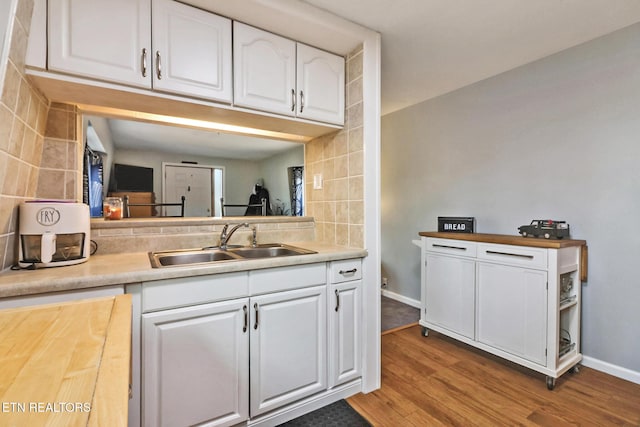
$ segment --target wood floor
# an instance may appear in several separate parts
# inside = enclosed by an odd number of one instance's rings
[[[514,426],[640,426],[640,386],[585,367],[575,374],[568,373],[559,378],[553,391],[546,389],[545,376],[503,360],[432,331],[424,338],[418,325],[382,335],[382,388],[371,393],[355,395],[347,401],[374,426]]]

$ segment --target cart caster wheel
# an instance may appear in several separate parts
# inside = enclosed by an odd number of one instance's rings
[[[575,374],[579,373],[580,369],[578,365],[576,365],[569,369],[569,371],[571,374]]]
[[[548,390],[553,390],[555,387],[555,378],[548,376],[546,378],[546,383]]]
[[[550,234],[549,233],[545,233],[544,236],[545,239],[549,239],[550,238]]]
[[[421,328],[421,332],[424,337],[428,336],[428,332],[429,332],[427,328],[423,326]]]

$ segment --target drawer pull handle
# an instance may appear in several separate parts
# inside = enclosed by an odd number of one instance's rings
[[[357,268],[354,268],[350,270],[340,270],[339,273],[341,275],[348,275],[355,274],[357,272]]]
[[[142,77],[146,78],[147,74],[147,50],[148,49],[144,48],[142,50],[142,58],[141,56],[142,64]]]
[[[340,303],[340,294],[339,290],[336,289],[335,292],[336,300],[336,304],[335,311],[337,312],[339,311]]]
[[[292,104],[291,111],[294,112],[296,107],[296,98],[295,89],[291,89],[291,98]]]
[[[487,254],[498,255],[502,255],[530,259],[534,259],[534,256],[532,255],[516,254],[504,252],[494,251],[487,250],[486,252]]]
[[[161,56],[159,51],[157,51],[156,54],[156,61],[157,75],[157,79],[160,80],[162,79],[162,67]]]
[[[438,244],[434,244],[431,246],[439,248],[452,249],[461,250],[465,251],[468,249],[465,247],[461,247],[445,245]]]
[[[257,303],[254,303],[255,317],[254,330],[258,328],[258,325],[259,321],[258,316],[259,312],[258,305]]]
[[[248,309],[247,305],[243,305],[244,320],[243,333],[246,333],[248,326]]]

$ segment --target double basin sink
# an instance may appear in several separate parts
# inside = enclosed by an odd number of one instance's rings
[[[149,252],[150,261],[153,268],[159,268],[179,266],[211,264],[211,263],[255,259],[274,258],[299,255],[313,254],[317,252],[297,247],[279,243],[264,244],[253,246],[229,247],[225,250],[216,247],[212,248],[194,249],[167,251]]]

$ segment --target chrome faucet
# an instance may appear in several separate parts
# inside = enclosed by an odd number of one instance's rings
[[[231,237],[235,232],[235,231],[241,227],[250,227],[249,223],[241,223],[236,225],[228,231],[229,224],[225,224],[221,233],[220,238],[220,249],[225,250],[227,249],[227,243]]]

